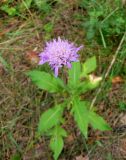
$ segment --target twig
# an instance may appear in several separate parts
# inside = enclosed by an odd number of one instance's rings
[[[94,105],[97,99],[97,98],[101,91],[104,84],[105,79],[107,78],[110,72],[112,67],[115,62],[119,52],[125,39],[126,35],[126,30],[122,38],[116,51],[114,56],[113,57],[113,58],[106,72],[104,77],[104,81],[102,82],[100,87],[96,93],[96,95],[92,101],[91,106],[90,104],[90,108],[91,110]]]

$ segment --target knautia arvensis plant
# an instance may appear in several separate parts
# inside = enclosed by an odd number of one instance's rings
[[[41,89],[54,94],[54,99],[53,106],[42,114],[39,121],[38,126],[38,135],[44,135],[50,136],[50,148],[53,153],[54,160],[57,160],[59,156],[62,151],[64,144],[64,139],[68,134],[66,130],[62,127],[65,121],[65,117],[63,117],[64,110],[68,110],[73,117],[79,129],[87,140],[88,134],[88,128],[89,124],[95,129],[102,130],[100,131],[110,130],[109,126],[102,117],[97,114],[91,106],[90,108],[90,102],[81,99],[81,95],[89,91],[95,89],[99,84],[102,78],[95,78],[90,74],[97,68],[95,56],[88,59],[81,65],[79,61],[79,56],[78,52],[84,47],[82,46],[78,47],[73,43],[66,40],[62,40],[59,36],[59,38],[46,43],[45,49],[39,54],[40,58],[39,65],[46,63],[50,65],[52,70],[54,70],[54,74],[50,74],[44,71],[34,70],[28,72],[28,75],[37,86]],[[67,78],[66,76],[67,81],[64,82],[60,77],[59,70],[63,69],[65,65],[67,69]],[[63,95],[67,94],[67,98]],[[60,98],[62,99],[60,102]],[[63,70],[62,73],[63,75]]]

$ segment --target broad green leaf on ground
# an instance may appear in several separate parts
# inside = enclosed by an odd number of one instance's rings
[[[88,132],[88,110],[85,102],[83,100],[83,102],[78,99],[80,98],[75,98],[73,102],[73,112],[74,118],[79,128],[83,135],[87,138]]]
[[[86,76],[88,74],[92,72],[96,69],[97,66],[96,61],[96,57],[94,56],[90,58],[86,60],[86,61],[83,65],[82,72],[82,76]]]
[[[40,71],[35,70],[33,71],[29,71],[27,74],[37,86],[41,89],[47,90],[48,91],[52,93],[53,92],[60,92],[63,88],[64,86],[63,81],[58,78],[56,78],[52,76],[48,73]]]
[[[58,105],[53,108],[49,109],[42,114],[40,118],[38,126],[38,130],[39,134],[41,134],[48,131],[50,129],[59,123],[60,123],[60,119],[62,118],[63,108],[63,106],[62,105]]]
[[[69,74],[69,78],[68,85],[74,87],[76,87],[78,84],[80,80],[81,69],[80,62],[74,62],[72,63],[72,67],[73,68],[69,69],[68,74]]]
[[[103,118],[94,112],[92,111],[90,111],[89,114],[89,121],[93,128],[96,129],[103,131],[107,130],[111,130],[110,126],[109,126]]]
[[[67,135],[66,131],[62,128],[60,126],[56,126],[53,131],[52,133],[53,133],[52,137],[50,141],[50,147],[54,154],[53,153],[54,160],[57,160],[62,150],[64,145],[63,138],[64,137],[68,136]]]

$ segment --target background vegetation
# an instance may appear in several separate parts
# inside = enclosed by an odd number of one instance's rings
[[[34,68],[38,68],[38,55],[42,50],[46,41],[59,36],[79,44],[83,44],[84,48],[80,53],[82,63],[87,58],[96,55],[98,63],[97,70],[95,74],[104,77],[103,82],[99,89],[86,95],[82,95],[94,103],[99,114],[103,116],[113,129],[110,133],[102,133],[98,131],[94,132],[90,127],[89,139],[86,141],[81,135],[77,128],[73,127],[75,125],[71,116],[66,112],[67,121],[64,127],[69,130],[70,130],[69,137],[65,139],[65,148],[60,158],[62,160],[83,160],[87,159],[96,160],[122,160],[126,158],[126,89],[126,4],[126,0],[89,0],[16,0],[1,0],[0,3],[0,160],[21,160],[19,159],[27,160],[52,160],[52,154],[48,147],[48,138],[43,138],[36,142],[36,125],[39,119],[41,112],[44,111],[51,106],[54,98],[53,95],[48,94],[44,91],[38,90],[27,77],[25,73]],[[45,64],[43,67],[47,72],[49,69]]]

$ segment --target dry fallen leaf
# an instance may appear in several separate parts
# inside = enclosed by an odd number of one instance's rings
[[[113,78],[112,81],[113,84],[122,83],[124,80],[121,78],[123,77],[117,76]]]
[[[71,133],[66,139],[67,143],[70,143],[74,141],[75,139],[75,138]]]
[[[87,156],[83,157],[82,155],[79,156],[78,157],[77,155],[76,160],[89,160],[89,157]]]
[[[26,58],[30,64],[38,64],[39,60],[38,54],[34,51],[29,51],[28,53],[27,51]]]

